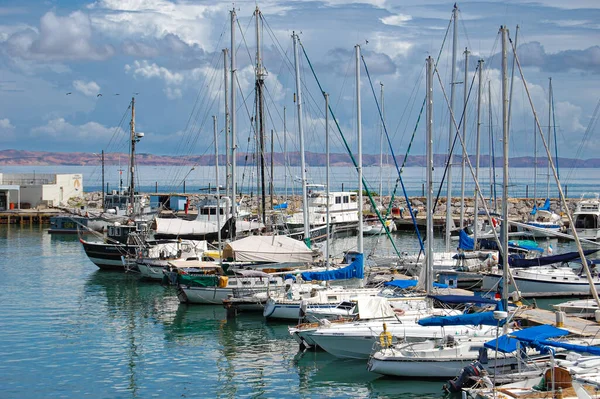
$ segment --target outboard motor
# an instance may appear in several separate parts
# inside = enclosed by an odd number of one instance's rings
[[[445,389],[450,392],[460,392],[464,388],[468,388],[473,386],[478,380],[482,375],[485,369],[479,361],[475,361],[470,364],[462,369],[460,374],[454,380],[449,380],[447,385],[444,386]]]

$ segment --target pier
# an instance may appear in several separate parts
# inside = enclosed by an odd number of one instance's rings
[[[33,225],[37,225],[50,224],[50,218],[55,216],[64,214],[64,212],[58,209],[45,209],[10,210],[6,211],[0,211],[0,224]]]
[[[594,321],[572,316],[566,316],[564,319],[564,324],[559,327],[569,331],[570,333],[585,337],[596,337],[600,336],[600,324]],[[526,308],[518,311],[515,317],[515,319],[523,321],[524,326],[542,325],[547,324],[556,325],[557,316],[555,311],[546,310],[538,308]]]

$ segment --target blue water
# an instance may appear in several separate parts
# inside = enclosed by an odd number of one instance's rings
[[[403,398],[442,397],[442,381],[405,381],[381,378],[366,371],[366,362],[338,360],[324,352],[308,352],[299,357],[297,345],[288,334],[286,324],[265,322],[261,315],[244,315],[228,320],[224,309],[219,306],[191,306],[179,304],[173,289],[138,281],[135,276],[111,272],[101,272],[88,260],[76,238],[51,236],[42,228],[1,225],[0,230],[0,304],[0,398],[9,398],[272,398]]]
[[[137,167],[136,184],[140,191],[150,193],[157,191],[163,193],[178,192],[197,193],[209,186],[215,187],[215,167],[203,166],[155,166],[143,165]],[[531,168],[512,168],[509,172],[509,196],[519,198],[545,198],[548,192],[551,198],[558,198],[557,186],[552,175],[548,184],[548,175],[546,169],[537,169],[537,179],[534,179],[535,171]],[[31,174],[78,173],[83,174],[83,188],[86,192],[102,190],[102,175],[100,166],[41,166],[0,166],[0,173],[27,173]],[[561,171],[561,183],[566,197],[579,198],[583,192],[600,192],[600,169],[573,168]],[[392,192],[396,183],[397,173],[394,166],[388,165],[382,169],[372,166],[363,168],[364,176],[370,190],[378,193],[382,179],[381,191],[387,196]],[[301,168],[276,166],[274,174],[274,185],[276,194],[284,195],[287,180],[288,194],[301,192],[300,180]],[[357,173],[353,167],[331,167],[330,172],[331,190],[357,190]],[[425,168],[419,167],[407,167],[403,172],[402,177],[408,196],[424,196]],[[237,170],[238,191],[248,195],[257,193],[256,168],[252,166],[239,166]],[[119,170],[128,169],[123,165],[105,165],[105,181],[109,186],[109,190],[117,190],[121,186],[128,187],[127,170],[121,175]],[[324,184],[326,180],[326,169],[322,167],[309,167],[307,176],[310,183]],[[485,169],[480,172],[480,186],[485,196],[489,198],[491,190],[489,170]],[[460,167],[453,167],[453,196],[460,196],[461,174]],[[468,168],[466,174],[465,195],[470,196],[474,193],[475,187]],[[439,167],[434,170],[434,191],[437,193],[445,168]],[[496,192],[499,197],[502,192],[502,170],[496,167]],[[221,185],[225,185],[224,168],[220,168]],[[403,193],[398,185],[397,196]],[[442,192],[444,198],[446,191],[444,185]]]

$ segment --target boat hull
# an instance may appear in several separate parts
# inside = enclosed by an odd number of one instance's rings
[[[513,275],[520,293],[524,297],[547,296],[574,296],[579,295],[584,296],[591,295],[590,286],[585,276],[580,277],[579,280],[570,280],[572,281],[560,280],[559,275],[554,279],[551,278],[547,279],[537,276],[526,277],[517,275],[513,268]],[[484,274],[482,284],[482,290],[487,291],[497,289],[498,283],[502,276],[498,274]],[[594,276],[594,283],[596,290],[600,290],[600,279]],[[510,283],[508,291],[514,291],[516,288]]]
[[[91,242],[80,239],[85,252],[89,259],[91,261],[98,267],[103,270],[126,271],[125,265],[123,261],[124,258],[134,258],[140,247],[135,245],[111,244],[96,242]]]

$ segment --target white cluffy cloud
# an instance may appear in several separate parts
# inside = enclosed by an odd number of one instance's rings
[[[405,23],[412,20],[412,18],[410,15],[398,14],[396,15],[391,15],[387,17],[381,18],[380,19],[382,23],[386,25],[401,26],[405,25]]]
[[[6,40],[9,54],[23,59],[43,61],[72,60],[105,60],[114,54],[114,49],[109,45],[95,45],[92,41],[93,33],[90,18],[81,11],[76,11],[66,16],[59,16],[51,11],[41,17],[39,30],[27,28],[14,33]]]
[[[76,80],[74,81],[73,82],[73,86],[76,90],[80,92],[86,96],[97,96],[98,93],[100,93],[100,87],[95,81],[85,82],[81,80]]]
[[[14,129],[14,126],[13,126],[8,118],[3,118],[5,119],[0,119],[0,131],[9,130]]]
[[[46,125],[33,128],[31,131],[34,137],[40,137],[51,138],[56,142],[71,142],[75,140],[86,140],[86,142],[101,142],[106,143],[117,129],[122,130],[121,128],[110,127],[106,127],[99,123],[95,122],[89,122],[82,125],[72,125],[63,118],[57,118],[47,122]]]

